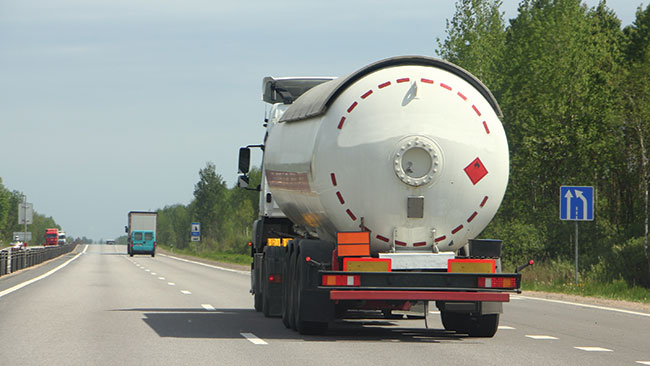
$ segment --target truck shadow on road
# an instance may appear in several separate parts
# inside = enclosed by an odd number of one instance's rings
[[[241,333],[253,333],[258,337],[267,341],[277,340],[294,341],[311,341],[326,342],[330,341],[407,342],[432,343],[466,341],[466,337],[440,329],[430,329],[424,328],[424,322],[402,321],[386,319],[357,319],[333,322],[326,333],[314,336],[302,335],[295,331],[285,328],[280,318],[265,318],[262,314],[251,309],[239,309],[227,308],[211,310],[207,310],[200,308],[135,308],[131,309],[118,309],[113,311],[134,312],[142,313],[143,321],[161,337],[186,338],[242,339]]]

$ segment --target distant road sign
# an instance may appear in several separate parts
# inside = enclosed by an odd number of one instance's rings
[[[18,224],[22,225],[27,224],[32,224],[33,222],[33,204],[31,203],[19,203],[18,206]]]
[[[190,231],[191,237],[191,241],[200,241],[201,230],[200,229],[200,223],[196,222],[195,223],[191,223],[191,233]]]
[[[27,242],[32,240],[32,233],[30,232],[13,232],[13,236],[12,239],[13,239],[17,237],[19,238],[17,239],[23,242]]]
[[[560,186],[560,220],[571,221],[592,221],[594,218],[594,188],[591,186]]]

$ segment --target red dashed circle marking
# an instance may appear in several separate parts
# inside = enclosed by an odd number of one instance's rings
[[[480,118],[481,114],[477,107],[474,105],[472,105],[472,107],[476,113]]]
[[[334,173],[331,173],[330,175],[333,186],[337,187],[337,182],[336,177]]]
[[[452,234],[456,234],[459,231],[463,229],[463,225],[462,224],[456,227],[456,228],[452,230]]]
[[[390,239],[381,235],[376,235],[376,238],[380,240],[385,242],[389,242],[390,240]]]
[[[346,209],[346,213],[354,222],[358,219],[350,209]],[[392,85],[391,81],[387,81],[378,85],[378,89],[382,89]],[[335,193],[341,204],[345,204],[345,200],[339,190]],[[337,127],[340,131],[342,128],[346,120],[346,116],[342,116]],[[358,102],[354,101],[347,110],[349,114],[358,106]],[[434,85],[434,81],[432,79],[422,78],[419,80],[423,83]],[[390,242],[390,238],[380,235],[376,235],[376,239],[386,242]],[[373,90],[371,89],[362,95],[361,94],[361,99],[365,99],[373,94]],[[461,224],[452,230],[451,235],[455,234],[465,227]],[[434,239],[435,244],[448,238],[445,234]],[[454,89],[449,85],[444,83],[440,83],[439,86],[447,90],[451,91]],[[469,223],[479,214],[475,210],[466,221]],[[396,79],[396,83],[402,83],[409,82],[411,78],[401,78]],[[490,131],[486,121],[481,121],[485,131],[489,136]],[[472,108],[476,114],[480,117],[482,114],[476,105],[472,104]],[[457,92],[456,95],[464,101],[469,100],[462,92]],[[331,178],[333,186],[337,186],[336,178],[334,173],[331,173]],[[488,200],[488,196],[485,196],[479,206],[483,208]],[[395,240],[395,245],[406,246],[407,243]],[[418,242],[413,244],[413,246],[422,246],[426,245],[426,242]],[[452,240],[449,244],[450,245],[454,244]]]
[[[344,116],[342,117],[341,118],[337,128],[340,130],[340,128],[341,130],[346,119],[346,117]]]
[[[336,194],[341,204],[345,204],[345,202],[343,198],[341,193],[338,191],[337,190]]]
[[[379,85],[378,86],[379,89],[382,89],[386,87],[391,85],[391,82],[389,81],[386,82]]]
[[[486,121],[483,121],[482,123],[487,134],[490,134],[490,130],[489,129]]]
[[[362,99],[365,99],[373,93],[373,90],[372,89],[368,91],[361,96]]]

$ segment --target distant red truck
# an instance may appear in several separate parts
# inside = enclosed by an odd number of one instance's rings
[[[57,246],[58,244],[58,240],[59,232],[57,228],[48,228],[50,229],[46,229],[45,238],[46,242],[45,242],[44,246]]]

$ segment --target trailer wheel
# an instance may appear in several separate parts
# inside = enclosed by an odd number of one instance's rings
[[[467,333],[467,322],[469,319],[469,314],[463,314],[446,311],[441,311],[440,314],[442,323],[445,329],[445,330],[458,332],[459,333]]]
[[[296,259],[296,247],[300,240],[294,240],[290,242],[285,255],[285,261],[286,269],[284,275],[283,288],[284,286],[283,297],[283,324],[290,329],[295,329],[294,299],[295,285],[294,287],[295,278],[294,278]]]
[[[266,247],[264,251],[262,278],[262,282],[259,286],[263,289],[262,294],[262,311],[265,317],[269,317],[278,316],[283,314],[276,309],[282,308],[282,298],[278,302],[277,288],[271,288],[272,284],[270,282],[269,276],[272,274],[277,274],[278,267],[276,262],[281,258],[283,258],[284,252],[284,247]],[[275,296],[272,296],[272,292],[274,292]]]
[[[294,283],[295,288],[294,297],[294,313],[296,329],[300,334],[321,334],[327,331],[328,327],[328,321],[334,317],[335,309],[334,305],[329,299],[328,295],[323,296],[322,293],[314,292],[315,281],[319,282],[317,277],[318,269],[314,264],[307,261],[307,257],[321,265],[331,261],[331,255],[334,244],[325,241],[315,240],[302,240],[296,248],[295,264],[294,269]],[[302,318],[309,314],[306,319]]]
[[[487,314],[474,317],[470,318],[468,333],[470,337],[484,337],[488,338],[494,336],[498,328],[499,320],[499,314]]]
[[[471,337],[493,337],[498,329],[499,319],[499,314],[491,314],[472,316],[469,314],[456,313],[444,311],[441,311],[441,318],[443,325],[446,330],[467,334]]]
[[[255,293],[254,294],[254,307],[257,312],[263,311],[262,310],[262,295],[257,292]]]
[[[321,334],[327,331],[329,323],[325,322],[307,321],[303,320],[300,312],[304,294],[303,289],[303,284],[306,280],[304,274],[307,272],[305,267],[310,266],[299,253],[297,256],[297,264],[295,267],[295,271],[297,275],[294,284],[296,288],[294,301],[295,305],[294,307],[295,319],[295,329],[301,334],[310,335]]]

